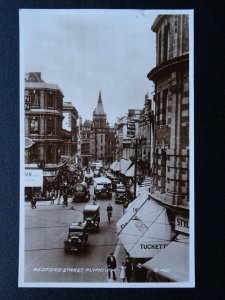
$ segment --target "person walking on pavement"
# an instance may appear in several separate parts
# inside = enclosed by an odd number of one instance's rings
[[[109,204],[107,207],[107,211],[108,221],[109,223],[112,215],[112,213],[113,209],[110,203]]]
[[[125,270],[127,281],[128,282],[130,282],[132,275],[133,270],[132,269],[132,263],[131,259],[129,255],[127,255],[125,262],[126,270]]]
[[[108,275],[109,280],[111,277],[111,273],[112,271],[113,279],[114,280],[116,280],[117,279],[115,275],[115,270],[117,265],[116,262],[115,255],[114,257],[113,253],[110,253],[110,254],[107,258]]]
[[[31,205],[33,210],[35,208],[36,210],[36,200],[35,196],[32,196]]]
[[[51,194],[51,204],[54,204],[55,197],[55,193],[53,191]]]
[[[96,195],[94,193],[93,198],[93,205],[96,205],[97,203],[96,199]]]
[[[63,197],[64,201],[64,205],[68,206],[68,197],[67,193],[64,193]]]
[[[123,262],[120,268],[121,269],[120,273],[120,277],[122,280],[122,282],[125,282],[126,274],[126,266],[125,262]]]

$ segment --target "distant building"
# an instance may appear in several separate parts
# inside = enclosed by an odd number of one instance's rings
[[[115,157],[116,133],[115,127],[111,127],[107,121],[106,114],[104,110],[100,91],[98,100],[97,105],[93,113],[93,120],[85,120],[82,124],[82,120],[80,118],[79,128],[78,149],[78,153],[79,161],[86,165],[90,162],[98,160],[102,160],[105,164],[112,163]]]
[[[148,93],[146,93],[145,98],[144,107],[141,111],[139,125],[138,137],[139,141],[139,164],[140,168],[145,175],[151,175],[152,166],[153,158],[153,154],[154,132],[154,105],[153,100],[149,98]]]
[[[80,139],[81,150],[80,155],[81,160],[83,164],[83,165],[87,165],[90,162],[95,160],[95,138],[93,130],[93,122],[90,120],[85,120],[81,126]]]
[[[93,129],[95,137],[95,160],[101,160],[105,161],[105,157],[106,147],[105,149],[106,141],[106,130],[107,126],[106,121],[107,116],[104,110],[101,96],[101,92],[100,90],[97,106],[94,111],[93,114]]]
[[[77,152],[78,129],[77,122],[78,117],[78,113],[76,109],[72,104],[71,102],[64,102],[63,105],[63,117],[64,115],[63,124],[63,136],[65,136],[64,146],[62,150],[62,154],[68,156],[74,156]],[[67,134],[68,132],[70,136]]]

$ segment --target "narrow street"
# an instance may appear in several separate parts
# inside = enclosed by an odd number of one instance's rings
[[[87,247],[83,251],[67,254],[64,253],[64,240],[67,236],[69,225],[74,221],[82,221],[83,216],[82,211],[86,203],[74,203],[74,210],[70,209],[71,203],[66,207],[62,205],[62,198],[59,206],[56,199],[54,205],[48,201],[41,201],[37,202],[37,209],[32,209],[28,203],[26,203],[25,210],[25,276],[25,282],[107,282],[106,258],[110,252],[114,252],[116,248],[118,240],[116,230],[116,223],[123,213],[123,206],[114,203],[114,194],[112,200],[105,199],[97,200],[100,207],[100,230],[97,232],[89,232]],[[109,202],[113,205],[113,212],[111,221],[109,224],[107,218],[106,208]],[[91,186],[91,195],[93,195],[93,186]],[[93,204],[91,199],[88,204]]]

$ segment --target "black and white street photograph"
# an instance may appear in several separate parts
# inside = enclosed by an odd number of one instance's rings
[[[194,232],[194,60],[193,10],[93,9],[21,9],[19,13],[20,87],[20,186],[19,287],[95,287],[112,288],[195,287]]]

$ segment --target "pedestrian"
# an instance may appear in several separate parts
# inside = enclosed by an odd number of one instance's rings
[[[68,196],[65,192],[63,196],[64,201],[64,205],[68,206]]]
[[[55,197],[55,193],[53,192],[51,192],[51,204],[54,204]]]
[[[96,195],[94,193],[93,198],[93,205],[96,205],[97,203],[96,199]]]
[[[34,209],[35,208],[36,210],[36,200],[35,196],[32,196],[31,205],[32,209]]]
[[[106,210],[107,210],[108,221],[109,223],[112,215],[112,213],[113,209],[110,203],[109,203]]]
[[[128,282],[130,282],[132,275],[133,270],[132,266],[132,262],[130,257],[128,253],[125,260],[125,262],[126,270],[125,270],[127,281]]]
[[[113,280],[116,280],[117,279],[115,275],[115,270],[117,265],[116,262],[115,255],[114,257],[113,253],[110,253],[110,254],[107,258],[108,275],[109,280],[111,277],[111,272],[113,276]]]
[[[120,277],[122,280],[122,282],[125,282],[126,274],[126,266],[125,262],[123,262],[120,268],[121,269],[120,273]]]

